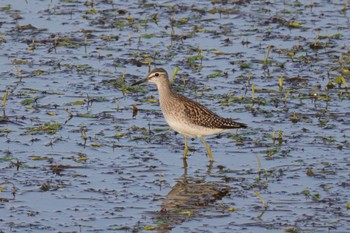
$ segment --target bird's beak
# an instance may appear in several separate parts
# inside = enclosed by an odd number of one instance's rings
[[[132,84],[132,86],[138,85],[148,81],[148,77],[145,78]]]

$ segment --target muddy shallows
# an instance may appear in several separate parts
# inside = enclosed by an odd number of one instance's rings
[[[295,1],[242,1],[236,0],[186,1],[105,1],[82,0],[20,1],[2,0],[0,8],[0,232],[263,232],[315,232],[334,233],[350,232],[350,95],[348,90],[350,81],[350,56],[349,3],[343,0]],[[198,139],[191,140],[187,161],[182,161],[183,137],[174,133],[167,125],[160,110],[156,88],[151,85],[134,87],[130,85],[156,67],[168,70],[173,89],[201,103],[218,114],[247,124],[249,128],[206,138],[212,149],[216,161],[210,164],[204,147]]]

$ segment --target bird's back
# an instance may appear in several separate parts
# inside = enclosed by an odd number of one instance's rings
[[[171,112],[176,115],[184,121],[191,125],[194,125],[211,129],[223,129],[221,130],[240,128],[244,128],[248,127],[245,124],[237,122],[229,118],[225,118],[221,117],[204,106],[180,94],[172,93],[172,99],[171,104],[166,104],[166,109],[161,108],[166,111]]]

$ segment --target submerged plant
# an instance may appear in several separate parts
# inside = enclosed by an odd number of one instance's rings
[[[51,134],[56,134],[59,129],[61,128],[61,124],[59,123],[45,123],[36,127],[28,128],[27,129],[26,134],[44,134],[42,133]]]
[[[6,118],[6,110],[5,112],[7,102],[8,94],[8,92],[5,92],[3,96],[2,102],[3,112],[3,118]]]
[[[254,82],[251,86],[252,90],[252,104],[254,104],[255,96],[255,85]]]
[[[202,50],[200,48],[197,55],[194,55],[190,57],[186,58],[186,61],[191,68],[195,70],[200,70],[202,66],[203,58]],[[199,59],[199,64],[198,62]]]
[[[340,88],[342,84],[343,84],[346,89],[350,88],[349,87],[346,81],[346,80],[343,75],[339,75],[339,77],[338,75],[334,81],[337,85],[338,83],[338,88]]]
[[[268,206],[267,202],[265,202],[261,195],[260,195],[258,191],[255,191],[255,194],[259,200],[260,200],[263,205],[263,206],[266,210],[268,207]]]
[[[174,82],[174,80],[177,74],[180,70],[177,66],[174,70],[170,79],[170,84],[173,84]]]
[[[279,91],[281,92],[283,89],[283,83],[284,77],[282,74],[279,78]]]
[[[272,46],[270,44],[267,48],[267,52],[264,58],[263,65],[266,66],[268,65],[268,60],[271,50]]]
[[[11,62],[11,63],[14,67],[16,70],[18,77],[20,80],[20,82],[22,82],[23,76],[20,68],[16,65],[16,61],[14,60],[12,61]]]

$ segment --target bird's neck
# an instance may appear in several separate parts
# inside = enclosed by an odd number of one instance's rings
[[[164,97],[171,94],[172,92],[169,81],[167,80],[164,81],[160,83],[157,83],[157,87],[159,94],[159,98]]]
[[[172,98],[173,93],[171,89],[170,84],[168,80],[165,80],[165,81],[161,83],[157,83],[158,92],[159,94],[159,99],[162,106],[162,102],[168,100]]]

